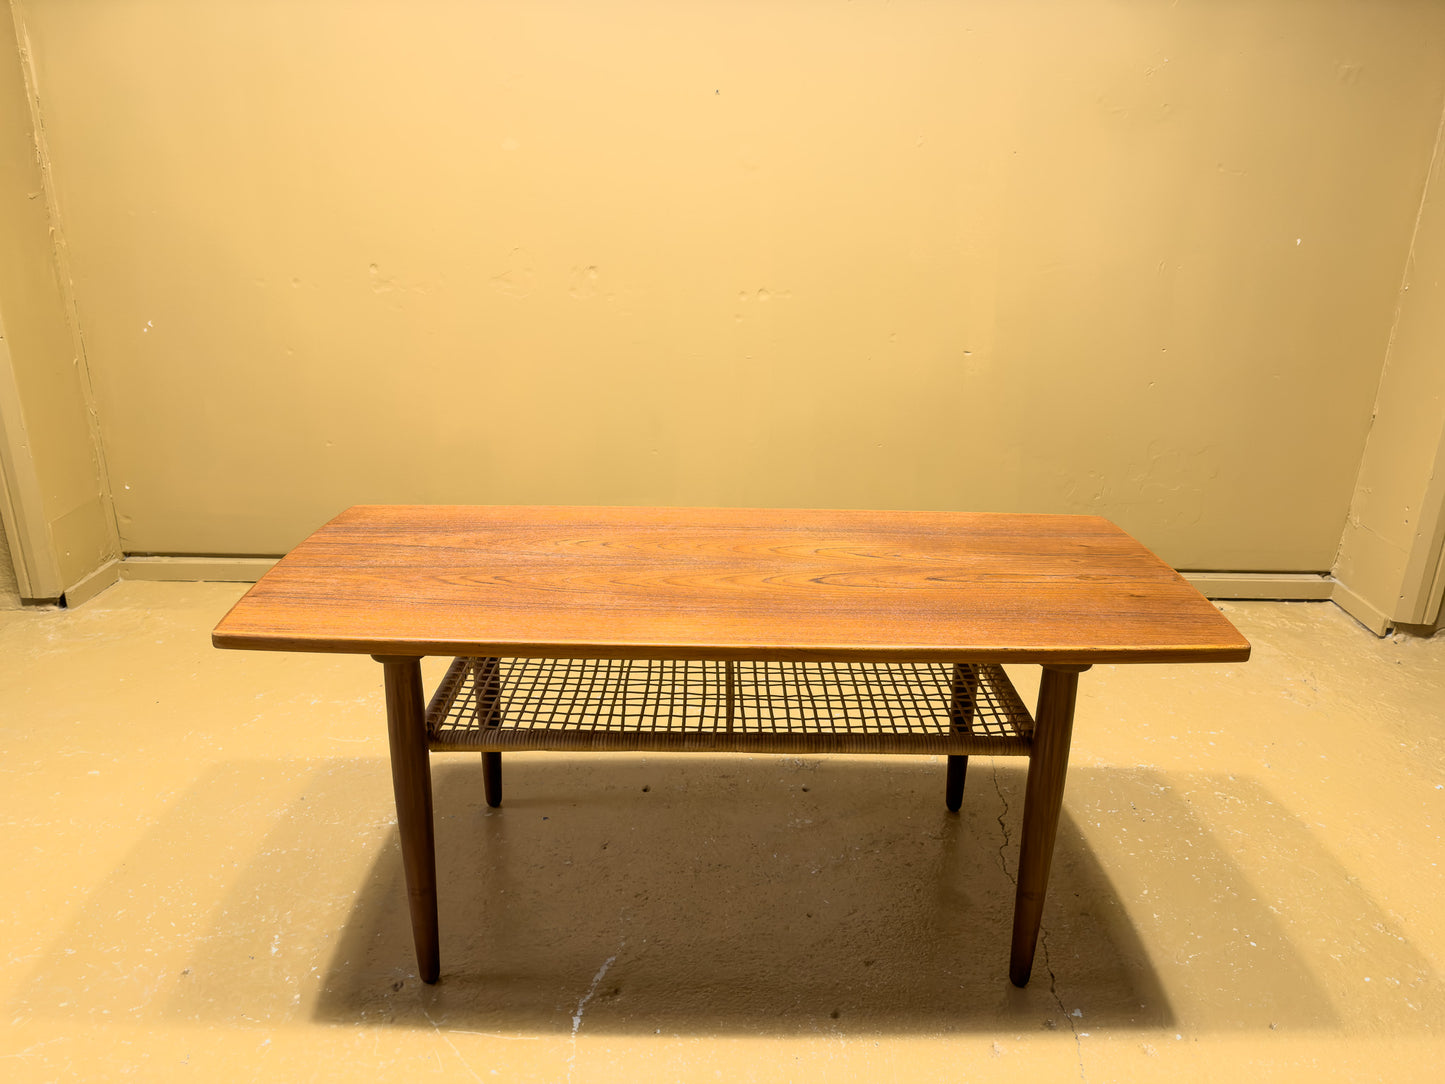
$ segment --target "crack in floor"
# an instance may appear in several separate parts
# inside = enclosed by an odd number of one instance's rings
[[[992,762],[992,775],[994,786],[1002,807],[997,819],[1002,835],[1002,840],[997,853],[998,860],[1001,868],[1005,875],[1012,884],[1017,888],[1017,879],[1009,870],[1005,853],[1010,844],[1010,835],[1005,818],[1009,810],[1009,805],[1000,788],[997,772],[997,758]]]
[[[1050,979],[1050,992],[1063,1014],[1075,1039],[1079,1073],[1081,1080],[1088,1082],[1084,1066],[1081,1036],[1057,989],[1057,978],[1051,964],[1047,940],[1047,930],[1041,928],[1039,946],[1043,956],[1044,965]]]

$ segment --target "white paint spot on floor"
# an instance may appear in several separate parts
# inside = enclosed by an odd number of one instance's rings
[[[594,977],[588,990],[579,1002],[572,1019],[572,1037],[575,1041],[582,1020],[586,1005],[592,998],[605,975],[617,958],[616,953],[603,963]]]

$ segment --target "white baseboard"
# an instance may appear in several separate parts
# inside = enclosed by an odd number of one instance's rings
[[[1390,616],[1373,605],[1342,583],[1336,582],[1332,597],[1334,602],[1347,612],[1353,618],[1377,636],[1385,636],[1394,628],[1395,622]]]
[[[64,592],[64,603],[69,609],[81,606],[121,580],[137,580],[183,582],[221,582],[254,583],[277,562],[278,558],[160,556],[156,557],[128,557],[112,560],[88,575]]]
[[[72,608],[84,604],[117,582],[121,577],[120,570],[121,560],[112,559],[64,591],[63,596],[65,605]]]
[[[225,582],[254,582],[273,566],[279,558],[158,556],[154,557],[128,557],[120,562],[120,578],[127,580]]]
[[[1328,600],[1333,597],[1336,581],[1328,575],[1312,573],[1187,572],[1182,572],[1183,577],[1208,598],[1236,600]]]

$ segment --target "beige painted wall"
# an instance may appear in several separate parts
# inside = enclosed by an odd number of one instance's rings
[[[1034,3],[578,2],[23,0],[125,548],[130,552],[276,553],[353,501],[708,503],[1103,512],[1182,567],[1313,571],[1330,567],[1351,496],[1445,88],[1445,5],[1427,2]]]
[[[104,478],[99,443],[92,416],[84,362],[52,230],[54,224],[24,71],[23,56],[8,9],[0,9],[0,444],[5,447],[2,500],[7,526],[27,539],[30,560],[25,569],[29,597],[54,598],[80,581],[118,553],[115,520]]]

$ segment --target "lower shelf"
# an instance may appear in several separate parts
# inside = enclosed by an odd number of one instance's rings
[[[1024,755],[1028,755],[1034,723],[1002,668],[995,664],[728,662],[583,659],[532,659],[456,658],[434,696],[427,714],[428,743],[433,751],[547,750]]]

